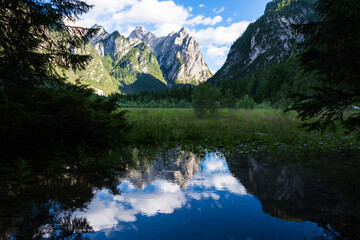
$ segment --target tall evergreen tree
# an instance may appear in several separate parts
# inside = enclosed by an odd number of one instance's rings
[[[316,119],[315,123],[305,124],[311,129],[319,129],[323,130],[329,128],[335,129],[335,122],[339,121],[351,131],[360,129],[360,112],[352,113],[350,117],[345,119],[344,114],[348,108],[360,104],[360,2],[357,0],[318,0],[316,8],[321,20],[318,22],[314,22],[297,27],[300,32],[304,34],[306,39],[304,44],[305,50],[300,56],[300,61],[305,72],[310,72],[315,73],[317,78],[321,81],[321,87],[314,88],[314,93],[307,95],[303,95],[299,94],[295,96],[295,103],[291,109],[299,111],[299,117],[303,120]]]
[[[88,61],[90,56],[78,55],[68,49],[82,46],[86,39],[86,34],[88,30],[80,27],[72,27],[65,24],[65,20],[76,20],[80,14],[87,12],[92,7],[81,0],[51,0],[47,1],[41,0],[0,0],[0,76],[4,83],[11,81],[37,80],[47,78],[55,73],[55,67],[70,68],[84,67],[84,64]],[[78,32],[78,34],[70,34],[70,32]]]
[[[3,150],[0,154],[0,167],[3,160],[7,161],[18,157],[35,159],[46,156],[52,156],[54,152],[61,153],[76,153],[80,149],[100,151],[107,147],[117,146],[123,142],[123,134],[127,127],[123,112],[114,112],[117,108],[117,97],[111,97],[107,98],[94,95],[93,91],[83,86],[66,84],[64,80],[56,75],[56,69],[83,68],[91,56],[77,55],[75,49],[83,46],[88,35],[95,31],[79,27],[72,27],[65,24],[67,20],[76,20],[80,14],[87,12],[91,7],[83,1],[77,0],[0,0],[0,144]]]

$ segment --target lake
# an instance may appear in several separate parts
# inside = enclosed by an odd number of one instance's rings
[[[98,166],[91,169],[77,166],[64,166],[57,173],[58,167],[52,171],[41,174],[35,170],[36,180],[23,181],[22,187],[8,189],[2,184],[1,214],[0,219],[1,226],[0,239],[25,239],[33,237],[40,239],[52,238],[59,239],[73,239],[77,236],[81,239],[246,239],[355,239],[360,237],[358,230],[360,226],[360,159],[358,153],[306,154],[286,154],[276,155],[268,153],[245,154],[231,153],[224,154],[219,151],[207,151],[196,153],[177,148],[148,153],[134,149],[127,158],[131,158],[131,163],[125,169],[103,168]]]

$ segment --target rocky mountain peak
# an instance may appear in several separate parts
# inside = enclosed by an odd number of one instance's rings
[[[189,31],[186,27],[182,27],[178,32],[174,32],[165,37],[159,38],[150,45],[157,57],[164,74],[165,79],[170,86],[177,84],[192,84],[197,85],[200,83],[205,81],[212,76],[212,75],[206,64],[200,51],[200,47],[193,37],[191,37]]]
[[[182,27],[179,32],[181,34],[186,35],[190,35],[189,29],[186,27]]]
[[[157,39],[155,35],[152,33],[148,31],[142,26],[138,26],[135,30],[132,31],[128,38],[129,41],[132,46],[136,46],[138,44],[142,42],[146,43],[149,45],[150,45]]]
[[[104,28],[100,25],[95,24],[95,25],[90,28],[93,29],[98,29],[97,33],[89,39],[90,44],[94,45],[96,43],[103,40],[109,36],[109,35]]]
[[[144,28],[141,24],[140,26],[136,27],[134,31],[142,32],[146,34],[147,32],[148,34],[148,32],[145,27]]]
[[[138,77],[132,75],[126,79],[124,73],[127,71],[140,73],[140,77],[145,74],[149,74],[156,78],[163,85],[173,86],[177,84],[188,84],[197,85],[211,77],[212,75],[203,58],[198,44],[190,34],[189,29],[183,27],[177,32],[172,33],[165,37],[158,38],[142,26],[139,26],[131,32],[128,38],[126,38],[116,31],[111,34],[107,33],[101,26],[96,25],[92,28],[100,28],[97,34],[89,40],[100,56],[106,57],[107,61],[114,61],[115,71],[111,70],[111,74],[117,78],[122,78],[124,83],[128,84]]]

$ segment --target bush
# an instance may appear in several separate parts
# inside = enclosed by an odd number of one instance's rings
[[[242,98],[237,101],[236,106],[238,108],[250,109],[254,109],[256,106],[256,104],[253,98],[248,96],[249,95],[244,95]]]
[[[269,100],[266,100],[264,101],[260,104],[257,105],[256,108],[261,109],[270,109],[272,108],[271,103]]]
[[[193,90],[192,99],[192,104],[194,111],[196,115],[197,116],[201,118],[208,116],[217,116],[218,114],[218,110],[220,107],[221,92],[219,88],[212,86],[208,84],[204,84],[199,86]]]

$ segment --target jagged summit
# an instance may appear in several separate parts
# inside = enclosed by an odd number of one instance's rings
[[[174,32],[165,37],[160,38],[153,42],[151,46],[157,57],[166,80],[170,86],[178,84],[192,84],[197,85],[208,80],[212,75],[201,54],[199,45],[194,38],[190,36],[189,30],[185,27],[182,27],[178,32]]]
[[[193,37],[190,36],[189,28],[183,27],[177,32],[173,32],[164,37],[158,38],[153,34],[149,32],[142,26],[139,26],[129,35],[128,40],[133,47],[142,42],[146,43],[154,52],[158,60],[165,79],[169,86],[172,86],[176,84],[192,84],[197,85],[200,83],[205,81],[212,76],[212,75],[206,64],[200,51],[200,47]]]
[[[109,36],[109,35],[106,31],[103,26],[95,24],[95,25],[90,28],[94,29],[98,29],[97,33],[89,39],[90,44],[94,45],[96,43],[100,41],[101,41]]]
[[[155,35],[152,33],[148,31],[142,26],[138,26],[135,30],[132,31],[128,38],[129,41],[132,46],[136,46],[138,44],[142,42],[146,43],[149,45],[150,45],[157,39]]]
[[[188,35],[189,33],[190,35],[189,29],[186,27],[182,27],[179,32],[179,33],[183,33]]]
[[[144,91],[150,91],[159,90],[179,84],[188,84],[197,85],[211,77],[212,75],[206,64],[200,51],[200,47],[193,37],[190,36],[190,31],[185,27],[181,28],[178,32],[174,32],[164,37],[158,38],[143,26],[136,27],[131,33],[127,39],[117,31],[110,34],[101,26],[95,25],[91,28],[99,28],[99,31],[89,41],[101,57],[103,57],[104,65],[115,82],[119,82],[119,89],[125,93],[133,93],[139,90]]]
[[[148,32],[145,27],[144,27],[141,25],[140,25],[134,29],[137,31],[146,32],[147,33]]]

